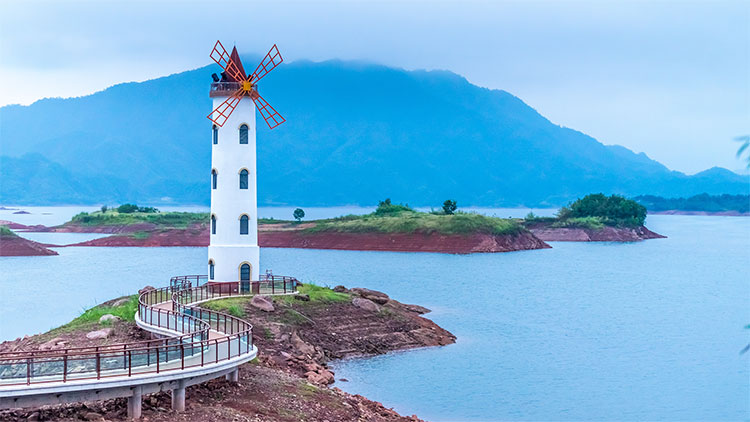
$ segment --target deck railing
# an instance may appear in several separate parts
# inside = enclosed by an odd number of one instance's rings
[[[207,276],[181,276],[170,279],[170,286],[146,291],[139,295],[138,317],[143,323],[175,332],[174,336],[159,339],[88,347],[73,347],[43,351],[25,351],[0,353],[0,385],[14,385],[62,382],[119,377],[178,370],[215,363],[249,353],[253,350],[252,325],[246,321],[228,314],[189,305],[194,303],[221,297],[254,294],[278,294],[295,292],[298,282],[295,278],[279,276],[265,277],[261,280],[248,282],[248,289],[241,288],[241,282],[199,284]],[[170,303],[165,310],[164,303]],[[211,331],[217,332],[212,338]]]

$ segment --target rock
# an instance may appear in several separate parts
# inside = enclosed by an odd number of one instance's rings
[[[372,301],[368,299],[356,297],[352,300],[352,304],[360,308],[365,310],[374,312],[378,312],[380,309],[378,305]]]
[[[291,343],[294,349],[304,355],[313,356],[315,353],[315,348],[311,345],[302,340],[297,333],[298,332],[293,332],[291,339]]]
[[[351,292],[355,293],[364,298],[372,301],[381,305],[387,303],[389,299],[388,295],[384,293],[364,288],[352,288]]]
[[[156,288],[152,286],[148,285],[138,291],[139,295],[151,291],[156,290]]]
[[[339,381],[342,382],[348,382],[349,380],[345,378],[340,378]]]
[[[296,294],[298,295],[294,295],[294,298],[298,300],[305,301],[310,301],[310,296],[306,294]]]
[[[93,412],[88,412],[83,415],[83,419],[89,421],[103,420],[103,416],[101,414]]]
[[[40,420],[40,413],[38,412],[34,412],[30,414],[26,420],[31,422],[35,422]]]
[[[348,291],[348,290],[345,286],[341,285],[337,285],[332,289],[334,292],[343,293],[347,293]]]
[[[127,297],[116,300],[112,304],[113,307],[121,306],[129,302],[130,300],[131,299]],[[147,288],[149,287],[151,286],[147,286]]]
[[[67,343],[61,338],[57,337],[50,340],[44,343],[39,346],[39,350],[44,351],[51,350],[57,348],[59,343]]]
[[[106,328],[98,330],[92,331],[86,334],[87,339],[103,339],[108,337],[113,333],[113,329],[111,328]]]
[[[100,316],[99,322],[100,324],[105,323],[115,323],[121,321],[121,318],[117,316],[110,314],[106,314],[101,317]]]
[[[268,312],[273,312],[275,309],[271,300],[271,299],[266,296],[259,295],[255,295],[252,299],[250,304],[255,307],[263,311]]]
[[[310,372],[305,373],[305,376],[310,383],[321,385],[326,386],[324,385],[332,384],[335,380],[334,376],[331,372],[323,369],[320,373],[310,371]]]
[[[431,310],[427,308],[418,305],[410,304],[402,304],[402,305],[406,310],[420,314],[425,314],[431,312]]]

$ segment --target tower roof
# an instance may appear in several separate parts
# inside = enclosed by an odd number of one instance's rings
[[[232,62],[236,65],[244,77],[247,74],[244,69],[240,59],[240,58],[235,45],[230,55],[230,58]],[[227,75],[227,79],[228,79],[234,82],[240,82],[239,80],[235,80],[234,78],[229,75]]]

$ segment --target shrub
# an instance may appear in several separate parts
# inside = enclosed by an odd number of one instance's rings
[[[452,215],[457,209],[457,202],[454,200],[447,199],[449,200],[444,201],[442,208],[444,213],[447,215]]]
[[[590,194],[573,202],[567,207],[563,207],[558,213],[558,218],[561,220],[590,217],[600,217],[603,224],[622,226],[642,226],[645,221],[647,209],[635,201],[627,199],[618,195],[612,195],[608,197],[601,193],[596,194]]]
[[[393,204],[390,199],[391,198],[387,198],[383,201],[380,200],[377,208],[374,213],[376,216],[397,215],[406,212],[414,212],[414,210],[409,207],[408,204]]]

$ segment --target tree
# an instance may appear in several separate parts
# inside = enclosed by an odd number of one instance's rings
[[[106,213],[106,212],[108,209],[107,205],[102,205],[101,210],[102,213]]]
[[[298,223],[302,221],[300,220],[305,217],[305,213],[303,209],[299,208],[298,208],[293,211],[293,216],[297,221]]]
[[[454,200],[447,199],[449,200],[444,201],[443,206],[442,205],[443,210],[446,215],[453,215],[457,208],[457,202]]]

